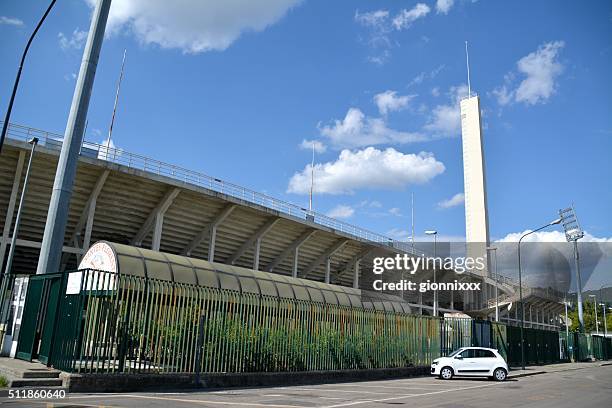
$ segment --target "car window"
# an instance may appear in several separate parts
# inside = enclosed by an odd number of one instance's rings
[[[473,349],[465,349],[460,355],[464,358],[474,358],[475,356],[475,350]]]
[[[495,356],[493,352],[489,350],[485,350],[479,349],[478,350],[474,350],[475,352],[475,357],[478,358],[494,358]]]
[[[457,354],[463,350],[464,349],[458,349],[449,354],[449,357],[453,357]]]

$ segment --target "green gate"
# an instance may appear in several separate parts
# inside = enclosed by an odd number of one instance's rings
[[[45,274],[43,275],[34,275],[29,278],[28,289],[26,297],[16,353],[16,358],[28,361],[36,359],[43,363],[48,363],[53,344],[55,323],[59,304],[60,294],[64,292],[65,280],[62,274]]]

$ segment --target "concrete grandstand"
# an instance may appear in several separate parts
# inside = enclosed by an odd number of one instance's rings
[[[360,281],[360,272],[371,253],[376,250],[388,253],[413,253],[410,246],[387,237],[210,176],[122,150],[109,148],[95,143],[84,142],[81,150],[64,243],[63,269],[75,269],[81,257],[94,242],[103,240],[296,277],[358,288]],[[5,259],[30,147],[26,141],[32,137],[40,138],[35,156],[13,263],[13,273],[26,275],[35,273],[62,136],[32,128],[11,124],[0,162],[0,224],[3,228],[0,251],[0,259]],[[462,296],[439,295],[440,313],[466,312],[474,316],[489,318],[495,315],[494,286],[499,288],[502,321],[517,322],[516,308],[507,307],[516,302],[517,286],[511,279],[497,279],[468,274],[463,279],[484,282],[483,291],[478,297],[477,307],[466,308]],[[558,316],[563,307],[557,298],[542,296],[531,290],[526,299],[536,309],[535,318],[525,319],[535,327],[557,328],[560,323]],[[406,294],[405,298],[414,313],[430,314],[432,310],[432,295],[427,293],[422,295]],[[438,281],[451,281],[457,277],[453,271],[438,271]],[[432,271],[424,271],[415,277],[423,281],[432,278]]]

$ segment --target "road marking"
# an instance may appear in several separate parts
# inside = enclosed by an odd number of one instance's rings
[[[368,394],[372,394],[385,395],[389,393],[387,392],[374,392],[370,391],[350,390],[339,390],[335,389],[317,388],[297,388],[296,391],[316,391],[321,392],[319,391],[331,392],[352,393]]]
[[[325,386],[332,386],[349,387],[372,388],[395,389],[401,389],[409,391],[414,390],[429,390],[432,388],[427,388],[411,386],[396,386],[374,385],[367,385],[357,384],[353,385],[349,384],[325,384]]]
[[[494,384],[479,385],[481,386],[466,387],[459,389],[444,390],[418,394],[409,394],[393,397],[378,399],[359,401],[350,402],[332,405],[320,408],[334,408],[352,406],[368,403],[375,403],[389,401],[397,400],[407,398],[415,397],[432,395],[465,390],[482,388],[497,385],[500,383],[492,383]]]
[[[210,404],[242,406],[255,406],[264,407],[287,408],[308,408],[297,405],[277,405],[261,403],[237,402],[231,402],[212,400],[205,400],[189,399],[179,398],[161,397],[140,395],[124,394],[114,394],[112,395],[102,395],[99,397],[115,398],[119,397],[128,398],[152,399],[154,400],[169,401],[182,402],[196,404]],[[69,397],[76,399],[95,398],[91,396],[83,396],[81,397]]]

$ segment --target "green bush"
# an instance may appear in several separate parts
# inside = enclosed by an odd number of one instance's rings
[[[6,377],[0,375],[0,388],[4,388],[8,387],[8,379],[7,381]]]

